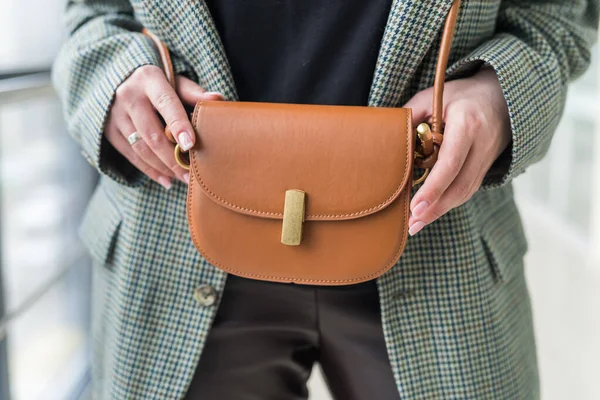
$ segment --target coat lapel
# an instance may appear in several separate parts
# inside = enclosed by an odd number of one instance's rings
[[[394,0],[391,9],[382,41],[370,94],[369,106],[398,106],[407,84],[414,75],[431,45],[443,28],[445,19],[453,0]],[[138,0],[142,5],[137,11],[149,15],[154,26],[147,26],[166,42],[170,49],[194,66],[200,81],[208,90],[222,92],[228,99],[237,100],[237,95],[234,82],[224,49],[208,8],[203,0],[168,2],[157,0]]]
[[[427,52],[443,28],[446,16],[454,0],[394,0],[384,34],[372,84],[369,101],[370,106],[398,107],[407,84],[412,78]]]
[[[139,0],[141,7],[135,11],[147,14],[147,20],[154,26],[147,26],[165,42],[172,52],[193,66],[201,84],[209,91],[216,91],[224,94],[228,100],[237,100],[237,95],[230,67],[221,41],[210,12],[204,0],[169,1],[153,0]]]

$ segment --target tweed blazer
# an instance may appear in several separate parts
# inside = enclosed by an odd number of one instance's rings
[[[510,182],[545,154],[562,113],[568,82],[582,74],[590,62],[590,48],[596,36],[599,0],[463,0],[448,70],[449,80],[468,75],[486,63],[495,68],[508,105],[512,128],[512,145],[498,161],[475,196],[411,238],[398,264],[378,280],[383,327],[391,365],[401,399],[539,399],[538,376],[531,310],[523,272],[523,259],[527,246]],[[236,100],[236,90],[220,38],[203,0],[69,0],[66,15],[69,36],[55,64],[54,81],[63,103],[69,132],[81,145],[83,154],[102,176],[91,200],[80,233],[94,260],[94,337],[93,392],[97,399],[176,399],[184,397],[205,343],[227,275],[212,266],[196,252],[187,229],[185,210],[186,185],[177,182],[169,192],[134,170],[103,138],[103,129],[116,89],[134,71],[142,65],[161,65],[152,43],[139,32],[144,25],[156,34],[172,49],[176,72],[199,82],[206,90],[222,92],[228,100]],[[432,85],[441,30],[452,0],[394,0],[385,31],[369,98],[370,106],[401,106],[416,92]]]

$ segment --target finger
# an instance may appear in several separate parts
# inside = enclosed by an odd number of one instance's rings
[[[413,126],[417,127],[420,123],[425,122],[431,117],[431,109],[432,105],[431,101],[432,97],[432,90],[433,89],[429,88],[415,94],[403,107],[412,109]]]
[[[125,138],[122,132],[116,130],[114,133],[106,135],[108,140],[117,151],[121,154],[135,167],[141,172],[149,177],[149,178],[158,183],[168,191],[172,186],[170,177],[165,176],[138,157]]]
[[[135,130],[139,133],[147,146],[153,153],[156,157],[151,158],[155,160],[157,157],[161,164],[169,170],[170,175],[187,183],[189,179],[186,171],[177,164],[174,157],[174,146],[167,138],[164,133],[164,128],[155,111],[149,101],[138,102],[137,106],[130,108],[130,118]],[[136,142],[136,150],[140,149]]]
[[[176,177],[175,173],[154,153],[146,143],[143,132],[140,132],[128,115],[120,121],[118,125],[123,137],[127,140],[129,136],[136,132],[141,136],[140,140],[130,145],[128,141],[127,143],[135,155],[162,175],[169,177],[169,182],[171,178]],[[151,106],[147,106],[150,110],[150,115],[155,116],[155,113]],[[139,101],[134,108],[143,107]],[[132,108],[130,112],[134,112]]]
[[[147,95],[155,109],[160,113],[181,148],[186,151],[192,148],[195,142],[195,135],[186,111],[176,92],[170,85],[166,79],[154,79],[152,84],[147,86]]]
[[[175,177],[174,173],[151,152],[144,145],[144,140],[140,140],[132,145],[126,140],[130,135],[137,131],[127,112],[133,108],[138,107],[144,101],[137,101],[123,107],[114,107],[111,113],[110,122],[109,126],[115,130],[119,137],[124,138],[129,150],[133,152],[139,158],[154,169],[159,172],[159,174],[168,178],[169,182],[171,177]],[[151,115],[156,115],[151,106],[149,106]],[[112,131],[106,133],[113,135]],[[150,104],[147,100],[145,104]]]
[[[176,79],[176,90],[179,97],[184,104],[193,105],[200,101],[221,101],[225,99],[221,93],[215,92],[206,92],[204,88],[203,88],[195,82],[183,76],[178,76]]]
[[[411,201],[411,212],[412,216],[419,218],[427,211],[429,207],[439,200],[446,190],[452,183],[462,169],[472,144],[471,137],[466,134],[464,124],[453,123],[449,122],[444,137],[444,142],[440,149],[438,160],[422,187],[420,188]]]
[[[477,155],[477,151],[472,148],[468,156],[460,173],[439,199],[439,200],[418,217],[412,216],[409,220],[410,232],[412,236],[417,233],[425,226],[433,222],[454,208],[458,207],[470,199],[480,186],[484,176],[481,172],[483,168],[483,160]]]

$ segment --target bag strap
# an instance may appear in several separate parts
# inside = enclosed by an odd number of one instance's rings
[[[438,158],[439,149],[443,141],[443,132],[444,128],[443,117],[443,98],[446,75],[446,71],[449,58],[457,20],[460,9],[461,0],[454,0],[451,8],[447,16],[440,46],[435,75],[432,106],[431,127],[427,124],[422,124],[417,128],[417,132],[420,143],[417,147],[417,152],[415,161],[415,165],[420,168],[430,169],[436,162]],[[421,181],[426,178],[428,172],[427,170]]]
[[[147,29],[143,27],[142,33],[153,41],[159,53],[161,59],[162,67],[169,82],[172,87],[176,89],[175,75],[169,49],[158,37]],[[170,142],[177,144],[175,139],[168,126],[166,126],[164,131],[165,135]],[[176,161],[179,155],[179,151],[176,151],[175,153]]]
[[[167,46],[154,34],[147,29],[143,27],[142,33],[152,40],[157,48],[161,59],[163,69],[171,86],[175,89],[175,75],[170,55],[170,52]]]
[[[443,97],[447,66],[455,30],[457,20],[460,8],[461,0],[453,0],[452,6],[446,20],[441,42],[436,68],[433,95],[431,126],[422,123],[417,129],[419,141],[417,148],[417,156],[415,160],[415,165],[420,168],[431,168],[437,160],[440,147],[443,141]],[[165,44],[155,35],[145,28],[141,32],[153,41],[159,52],[163,68],[168,79],[171,85],[175,88],[175,76],[169,50]],[[176,143],[167,126],[165,133],[171,142]]]

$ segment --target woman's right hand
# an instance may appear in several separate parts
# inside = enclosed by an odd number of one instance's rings
[[[172,88],[163,71],[158,66],[148,65],[139,68],[117,89],[115,98],[109,114],[104,134],[109,143],[139,170],[168,190],[172,185],[172,177],[189,184],[189,174],[176,163],[174,156],[174,144],[169,141],[164,133],[164,127],[157,113],[162,116],[181,148],[186,152],[195,144],[195,134],[184,105],[194,106],[198,101],[212,101],[225,99],[220,93],[206,92],[201,86],[189,79],[180,76],[176,77],[176,90]],[[142,137],[131,146],[127,139],[135,131]]]

